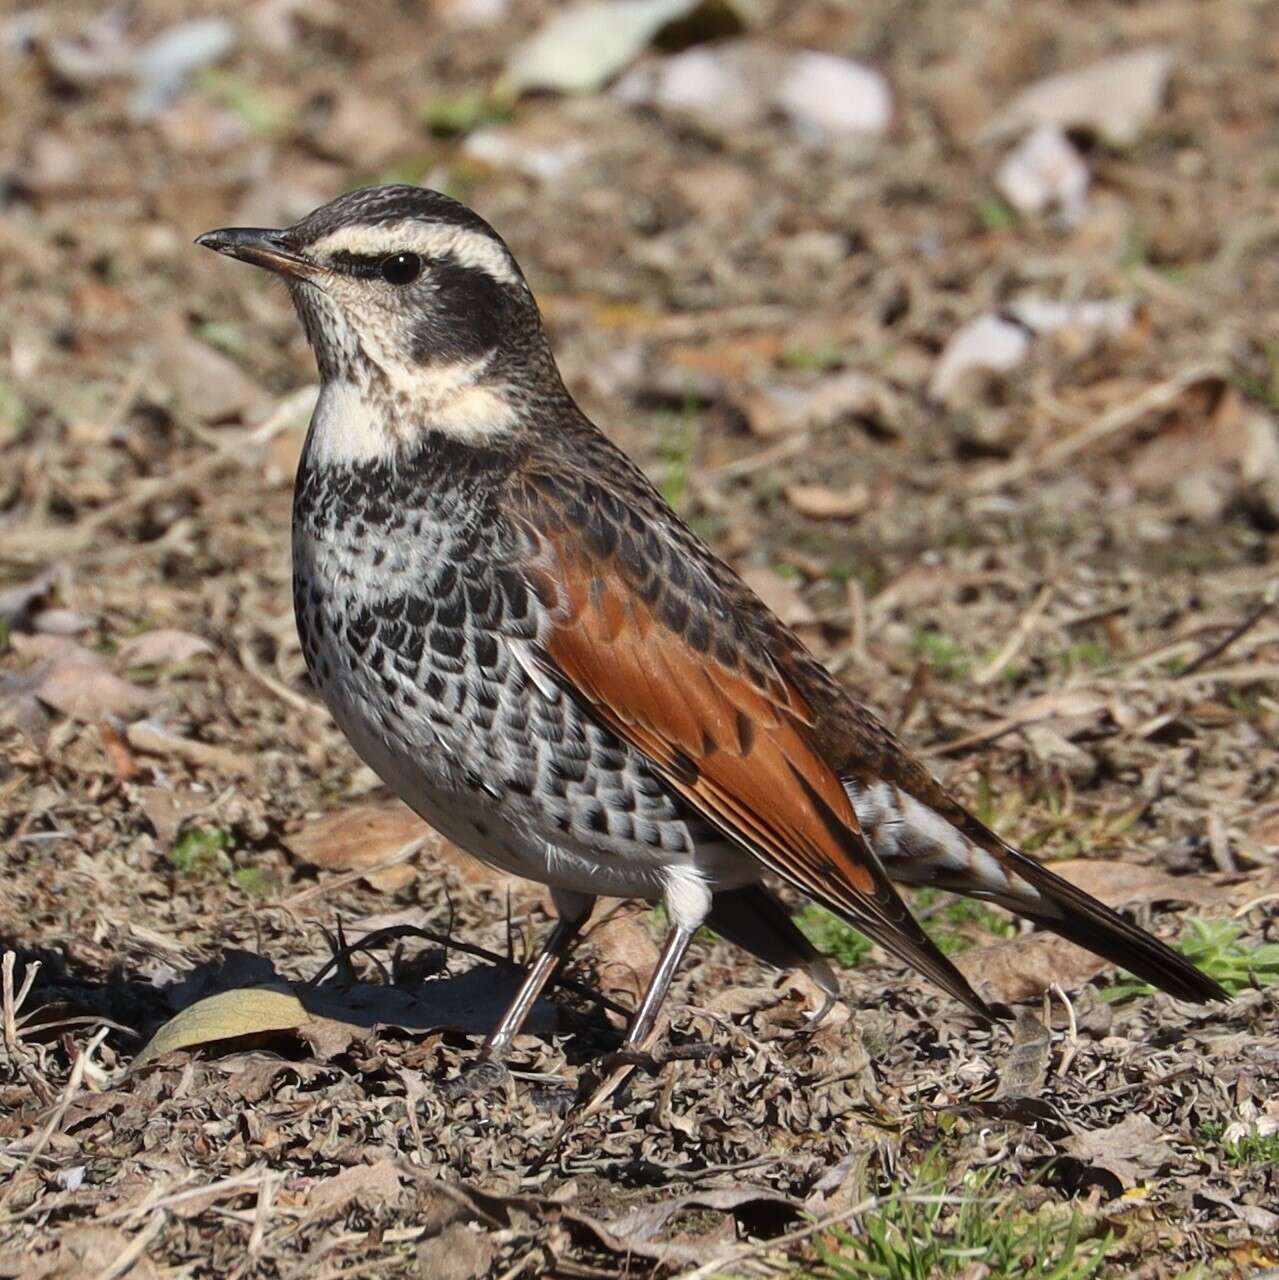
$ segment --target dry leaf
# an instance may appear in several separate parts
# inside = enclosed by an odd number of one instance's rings
[[[746,583],[781,620],[791,626],[805,625],[813,621],[815,615],[801,594],[798,582],[783,576],[767,566],[751,566],[742,571],[741,576]]]
[[[1170,414],[1160,432],[1137,452],[1130,476],[1140,488],[1157,493],[1168,492],[1177,508],[1192,519],[1214,520],[1243,488],[1255,487],[1262,502],[1279,515],[1279,430],[1271,416],[1245,400],[1235,388],[1217,378],[1191,387]]]
[[[368,871],[362,878],[365,884],[380,892],[387,893],[394,893],[406,888],[417,880],[417,872],[414,867],[403,863]]]
[[[173,1050],[218,1044],[243,1037],[293,1031],[322,1060],[329,1060],[378,1029],[392,1026],[418,1035],[445,1029],[472,1034],[487,1034],[507,1008],[520,982],[520,973],[481,966],[456,976],[438,978],[409,987],[360,982],[342,986],[259,982],[252,969],[247,975],[254,984],[223,988],[186,1006],[157,1031],[132,1064],[136,1069]],[[555,1027],[555,1006],[540,998],[525,1028],[532,1033],[543,1033]],[[225,983],[231,973],[205,975],[204,982]],[[170,997],[178,1001],[186,984],[177,984]]]
[[[256,761],[229,748],[176,735],[156,724],[144,721],[129,726],[125,734],[130,747],[143,754],[180,760],[197,768],[205,768],[235,776],[247,776],[254,772]]]
[[[137,1069],[172,1051],[277,1031],[295,1030],[311,1020],[312,1016],[298,998],[292,986],[280,982],[267,985],[219,992],[184,1008],[160,1028],[133,1061],[132,1069]]]
[[[425,1240],[419,1245],[416,1253],[417,1275],[435,1280],[471,1280],[475,1277],[492,1274],[492,1261],[497,1248],[489,1234],[477,1231],[465,1222],[455,1222],[445,1227],[440,1233]]]
[[[648,912],[631,910],[616,903],[600,903],[600,915],[606,914],[611,906],[615,908],[612,915],[601,924],[590,928],[585,939],[596,955],[594,967],[600,991],[623,1004],[635,1007],[646,989],[659,960],[659,952],[648,924]]]
[[[1133,144],[1161,107],[1174,61],[1170,50],[1149,47],[1121,55],[1084,68],[1043,79],[1022,90],[1010,101],[984,131],[988,138],[1008,136],[1039,125],[1056,125],[1063,129],[1081,128],[1096,132],[1105,141],[1118,147]]]
[[[878,430],[896,434],[899,413],[898,397],[885,382],[856,370],[848,370],[828,375],[801,386],[767,384],[751,388],[734,396],[734,403],[744,417],[752,433],[766,439],[776,438],[803,429],[818,429],[856,420],[871,421]]]
[[[1249,832],[1249,839],[1262,848],[1270,850],[1279,850],[1279,812],[1274,812],[1263,818],[1254,825]]]
[[[306,1188],[306,1205],[314,1210],[338,1211],[355,1202],[367,1210],[394,1205],[403,1198],[405,1191],[397,1163],[389,1159],[383,1159],[370,1164],[355,1165],[329,1177],[314,1181]]]
[[[787,501],[800,514],[821,519],[851,519],[864,513],[870,504],[870,492],[867,486],[856,483],[843,490],[839,490],[820,485],[789,485],[784,490]]]
[[[1110,860],[1074,859],[1051,863],[1051,869],[1076,886],[1111,907],[1117,909],[1136,904],[1153,904],[1157,903],[1206,905],[1213,902],[1230,900],[1236,891],[1221,883],[1221,877],[1202,874],[1175,876],[1155,867]]]
[[[985,995],[999,1001],[1008,1002],[1039,997],[1055,983],[1068,992],[1078,989],[1110,966],[1109,962],[1054,934],[1037,932],[961,953],[953,959],[962,974]]]
[[[134,637],[121,646],[116,659],[121,669],[149,666],[173,665],[186,662],[197,656],[214,652],[213,646],[203,637],[176,629],[160,628]]]
[[[1013,1032],[1013,1045],[1000,1070],[997,1088],[990,1098],[997,1101],[1035,1097],[1042,1091],[1047,1075],[1052,1038],[1049,1030],[1037,1017],[1025,1010],[1019,1010]]]
[[[21,656],[48,664],[46,668],[76,666],[105,670],[107,664],[102,655],[81,645],[68,637],[56,635],[30,635],[16,632],[9,637],[10,647]]]
[[[34,693],[37,698],[51,708],[73,719],[92,724],[109,716],[129,719],[145,714],[154,703],[154,695],[104,670],[75,663],[54,667],[40,682]]]
[[[333,813],[313,821],[283,839],[284,846],[297,857],[311,865],[335,871],[364,870],[386,867],[409,858],[426,843],[440,840],[435,831],[399,801],[383,804],[366,804]]]
[[[1160,1140],[1161,1132],[1148,1116],[1136,1110],[1118,1124],[1102,1129],[1072,1135],[1061,1142],[1062,1150],[1082,1161],[1113,1174],[1125,1190],[1130,1189],[1140,1181],[1158,1172],[1171,1158],[1171,1149]]]
[[[28,1254],[22,1261],[20,1271],[0,1273],[21,1276],[23,1280],[71,1280],[82,1277],[103,1277],[123,1274],[116,1269],[118,1260],[128,1252],[138,1234],[98,1225],[71,1226],[54,1238],[54,1252],[36,1261]],[[129,1280],[156,1280],[161,1273],[147,1256],[142,1256],[127,1270]]]

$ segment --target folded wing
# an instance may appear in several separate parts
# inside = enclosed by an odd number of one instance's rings
[[[812,710],[743,619],[743,600],[730,595],[731,585],[698,560],[699,545],[659,536],[651,523],[629,522],[627,512],[604,491],[592,493],[582,480],[566,495],[561,481],[530,476],[518,490],[507,515],[524,530],[530,550],[529,577],[553,620],[539,643],[541,665],[567,693],[589,707],[598,719],[648,758],[675,792],[760,862],[927,975],[975,1013],[987,1019],[991,1012],[912,918],[865,839],[844,785],[814,744]],[[748,606],[763,613],[763,607],[740,587]]]

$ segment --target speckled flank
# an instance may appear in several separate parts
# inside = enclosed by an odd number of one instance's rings
[[[295,606],[306,662],[333,715],[359,751],[407,803],[446,835],[484,861],[565,889],[644,897],[661,896],[667,865],[693,866],[698,841],[712,850],[723,843],[669,794],[644,759],[586,716],[574,701],[532,681],[521,659],[538,633],[543,607],[520,573],[521,539],[495,512],[492,483],[502,468],[498,460],[429,433],[401,464],[303,465],[296,494],[294,532]]]

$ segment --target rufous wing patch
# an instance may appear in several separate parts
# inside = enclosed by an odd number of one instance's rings
[[[594,552],[567,521],[536,531],[543,551],[533,577],[540,596],[554,596],[557,606],[540,645],[546,662],[575,696],[590,705],[598,719],[651,760],[674,791],[774,872],[865,928],[879,941],[930,976],[975,1011],[986,1013],[983,1004],[910,916],[866,842],[845,788],[811,741],[811,712],[801,694],[775,669],[760,677],[755,663],[730,664],[696,646],[661,617],[616,558]]]

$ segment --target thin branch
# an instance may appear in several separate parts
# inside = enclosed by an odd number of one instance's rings
[[[1205,650],[1193,660],[1178,674],[1178,678],[1185,678],[1194,675],[1209,663],[1219,657],[1257,625],[1274,607],[1279,597],[1279,582],[1275,582],[1268,590],[1260,606],[1215,644]]]
[[[974,683],[980,686],[991,683],[999,676],[1023,647],[1041,620],[1053,596],[1054,587],[1050,584],[1043,586],[999,652],[973,677]]]

